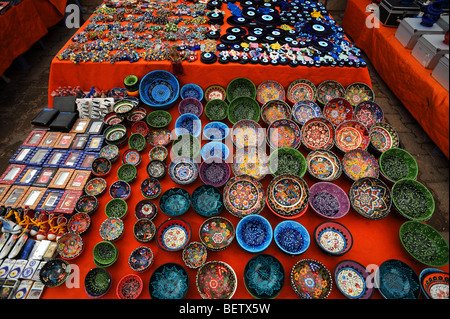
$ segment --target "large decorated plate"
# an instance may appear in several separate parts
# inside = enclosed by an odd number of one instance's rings
[[[382,263],[375,272],[375,280],[376,286],[381,294],[386,299],[418,299],[420,292],[420,284],[419,279],[413,268],[401,260],[391,259]]]
[[[291,119],[292,115],[292,111],[288,104],[284,101],[278,100],[270,100],[264,104],[261,108],[261,118],[268,126],[275,121],[281,119]]]
[[[316,101],[316,87],[311,81],[304,79],[300,79],[292,82],[289,86],[287,90],[287,99],[293,104],[303,100],[307,100]]]
[[[340,160],[336,154],[331,151],[327,150],[316,150],[308,153],[306,160],[307,164],[307,170],[310,175],[319,180],[324,181],[332,181],[337,179],[341,176],[342,170],[342,166]]]
[[[322,82],[318,85],[317,90],[317,100],[319,104],[324,105],[328,103],[330,101],[337,98],[344,98],[345,96],[345,90],[343,86],[338,82],[330,80]]]
[[[376,123],[371,126],[369,131],[370,145],[377,151],[381,153],[391,148],[399,148],[399,137],[397,133],[393,127],[389,124],[385,122],[379,122],[381,123]]]
[[[176,263],[167,263],[158,267],[153,273],[149,281],[149,292],[152,299],[183,299],[185,296],[189,288],[189,277],[187,271],[180,265]]]
[[[191,238],[191,229],[188,223],[184,220],[175,218],[171,218],[161,223],[157,230],[156,236],[156,240],[159,247],[165,251],[172,252],[183,250],[184,248],[189,242]]]
[[[322,115],[322,111],[320,107],[314,102],[309,100],[303,100],[294,104],[294,105],[292,109],[292,114],[295,121],[301,125],[303,125],[309,120],[316,117],[321,117]]]
[[[280,100],[284,101],[286,97],[285,90],[283,86],[279,83],[275,81],[271,80],[268,80],[263,82],[258,85],[256,94],[256,98],[259,103],[264,104],[271,100]]]
[[[306,208],[308,207],[309,199],[309,188],[306,182],[300,177],[293,175],[281,175],[275,178],[268,184],[266,196],[267,204],[270,210],[277,215],[283,218],[295,218],[299,217],[306,212]]]
[[[325,105],[323,109],[323,116],[331,122],[335,126],[339,126],[343,122],[348,120],[352,120],[353,116],[353,108],[349,102],[343,98],[336,98],[328,101]]]
[[[290,281],[295,293],[302,299],[324,299],[328,297],[332,289],[332,276],[330,272],[321,262],[310,259],[302,259],[295,264],[292,269],[290,275]]]
[[[265,197],[263,185],[253,177],[244,175],[236,176],[230,179],[225,186],[223,191],[224,203],[227,210],[233,215],[240,218],[252,214],[259,214],[263,209],[265,205]]]
[[[238,149],[234,154],[233,157],[233,163],[230,165],[235,176],[242,175],[248,175],[255,178],[255,179],[260,180],[266,176],[269,172],[268,168],[269,158],[263,149],[253,147],[252,147]]]
[[[266,254],[260,254],[251,258],[247,263],[244,270],[244,283],[247,290],[253,297],[263,299],[270,299],[278,296],[284,286],[285,276],[285,272],[282,264],[276,257]]]
[[[261,126],[257,122],[250,120],[242,120],[234,124],[232,129],[231,134],[232,141],[236,148],[236,149],[240,149],[240,148],[253,146],[254,147],[259,147],[264,144],[265,138],[265,133]]]
[[[392,204],[392,199],[389,187],[380,179],[371,177],[367,177],[356,180],[352,185],[349,191],[349,196],[350,202],[354,210],[361,215],[369,219],[376,220],[387,217],[390,212]]]
[[[271,148],[275,149],[285,147],[290,147],[296,149],[300,147],[301,143],[301,130],[298,124],[291,120],[284,119],[274,121],[268,128],[267,142]]]
[[[328,120],[324,118],[313,118],[308,121],[303,125],[301,130],[302,144],[309,150],[315,150],[319,149],[328,150],[332,148],[334,144],[335,140],[335,129],[332,123]]]
[[[353,116],[354,119],[360,122],[370,129],[371,126],[376,123],[384,122],[384,114],[380,106],[376,103],[372,101],[366,101],[358,104],[355,108]]]
[[[369,85],[362,83],[357,82],[350,84],[346,89],[345,93],[345,97],[354,107],[360,103],[362,102],[369,101],[374,101],[374,93],[370,86],[367,86]]]
[[[334,280],[336,285],[341,293],[346,297],[350,299],[370,299],[373,294],[374,288],[373,286],[367,284],[370,279],[370,274],[363,265],[355,261],[351,260],[344,260],[337,264],[334,271]]]
[[[361,178],[366,177],[373,177],[378,178],[379,174],[379,169],[378,160],[371,154],[365,150],[360,149],[356,149],[348,152],[343,156],[342,163],[344,173],[352,180],[355,181]]]
[[[208,219],[200,226],[199,233],[199,237],[203,245],[208,249],[215,251],[219,251],[224,249],[228,247],[232,242],[235,236],[235,229],[232,223],[228,219],[221,217],[216,216]]]
[[[204,299],[231,299],[237,288],[237,282],[238,282],[236,274],[232,267],[226,263],[221,261],[209,261],[199,268],[196,277],[196,285],[201,297]]]
[[[357,121],[353,120],[348,120],[341,123],[336,129],[336,134],[335,143],[338,149],[345,153],[358,148],[366,150],[370,142],[369,133],[366,127],[361,123]]]
[[[176,183],[181,185],[185,185],[193,183],[198,177],[199,173],[199,167],[197,163],[192,159],[188,157],[181,156],[176,158],[170,163],[169,168],[169,175],[172,180]]]

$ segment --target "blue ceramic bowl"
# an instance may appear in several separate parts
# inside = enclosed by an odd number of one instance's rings
[[[310,237],[308,232],[305,227],[296,221],[287,220],[283,221],[276,226],[274,230],[274,239],[277,246],[284,252],[291,255],[299,255],[305,252],[309,248],[310,242]]]
[[[386,299],[418,299],[421,291],[419,278],[412,267],[400,260],[394,259],[390,259],[385,261],[379,266],[375,272],[375,284],[382,296]]]
[[[119,180],[111,184],[110,188],[109,189],[110,196],[113,198],[119,198],[124,200],[128,199],[131,193],[131,189],[130,185],[127,182]]]
[[[191,204],[191,197],[189,193],[185,189],[179,188],[171,188],[162,194],[159,202],[159,206],[162,212],[167,215],[171,217],[180,216],[187,212]]]
[[[252,253],[258,253],[263,251],[269,246],[272,241],[273,237],[273,231],[271,225],[267,219],[260,215],[252,214],[254,215],[248,215],[241,219],[238,224],[236,230],[236,238],[240,246],[246,251]]]
[[[200,101],[203,99],[203,92],[202,88],[198,85],[193,83],[188,83],[183,86],[180,91],[180,95],[182,99],[190,98],[194,98]]]
[[[189,277],[187,272],[184,267],[178,264],[174,263],[167,263],[158,267],[153,273],[149,281],[149,292],[152,299],[183,299],[188,291],[189,285]]]
[[[201,151],[201,155],[203,160],[206,160],[211,157],[216,157],[221,158],[225,161],[228,157],[230,152],[228,147],[224,143],[218,142],[209,142],[202,147]]]
[[[180,86],[176,77],[169,72],[161,70],[156,70],[145,75],[142,79],[139,86],[139,92],[141,100],[147,105],[155,109],[168,109],[174,105],[179,96],[180,90]]]
[[[186,113],[179,116],[175,123],[175,133],[179,136],[185,134],[190,134],[194,136],[194,137],[198,137],[201,133],[202,131],[202,127],[201,120],[195,115],[191,113]]]
[[[224,207],[223,202],[223,197],[222,193],[216,187],[208,185],[201,185],[194,190],[192,194],[192,206],[195,212],[202,216],[207,218],[219,215],[223,210]]]
[[[203,134],[208,140],[212,140],[216,141],[223,140],[228,136],[230,131],[229,127],[225,124],[221,122],[211,122],[205,125],[203,129]]]

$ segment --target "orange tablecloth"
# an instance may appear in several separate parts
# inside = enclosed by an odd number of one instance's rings
[[[365,10],[371,1],[349,0],[347,6],[343,22],[343,27],[345,31],[352,39],[357,46],[364,50],[377,71],[389,87],[418,122],[429,136],[445,155],[449,158],[449,94],[431,75],[432,70],[425,69],[411,54],[411,50],[406,49],[395,37],[396,28],[384,27],[380,22],[380,28],[367,28],[365,22],[368,15]]]

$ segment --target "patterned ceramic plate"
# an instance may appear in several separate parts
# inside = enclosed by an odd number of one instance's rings
[[[293,107],[292,110],[293,117],[295,121],[301,125],[303,125],[309,120],[313,118],[320,117],[322,117],[322,112],[320,108],[315,102],[308,100],[298,101]]]
[[[191,238],[191,229],[188,223],[181,219],[172,218],[167,220],[160,224],[157,231],[156,238],[158,246],[165,251],[172,252],[183,250],[184,248],[189,242]]]
[[[361,149],[366,150],[370,142],[369,133],[366,127],[361,123],[355,120],[348,120],[341,123],[336,129],[336,134],[335,143],[338,149],[345,153],[351,150],[357,149]]]
[[[291,109],[288,104],[284,101],[278,100],[270,100],[264,104],[261,108],[261,118],[265,123],[269,125],[275,121],[281,119],[291,119],[292,114]]]
[[[266,193],[267,203],[271,211],[282,218],[295,218],[299,217],[306,212],[306,208],[308,207],[309,199],[309,188],[306,182],[300,177],[292,175],[281,175],[274,178],[269,184]]]
[[[68,231],[73,233],[82,234],[88,230],[91,224],[91,220],[90,216],[86,213],[77,213],[71,217],[68,222],[67,227]]]
[[[329,80],[330,81],[325,81],[319,84],[317,88],[317,100],[319,104],[324,105],[326,104],[333,99],[338,98],[344,98],[345,96],[345,90],[343,86],[338,82]]]
[[[274,298],[280,293],[284,285],[285,277],[285,272],[283,266],[279,260],[273,256],[266,254],[260,254],[251,258],[247,263],[244,270],[244,282],[245,286],[251,295],[255,298],[259,298],[263,299]]]
[[[293,104],[303,100],[308,100],[315,101],[317,92],[316,86],[310,81],[305,79],[300,79],[292,82],[289,86],[287,90],[287,99]]]
[[[381,108],[376,102],[369,101],[359,103],[356,107],[354,111],[353,118],[363,124],[369,129],[372,125],[377,123],[384,122],[384,114]]]
[[[385,122],[379,122],[381,123],[376,123],[372,125],[369,131],[370,145],[376,150],[381,153],[391,148],[399,148],[399,137],[397,133],[393,127],[389,124]]]
[[[328,150],[332,148],[334,144],[335,140],[335,131],[334,127],[330,121],[324,118],[313,118],[305,123],[302,127],[301,132],[302,140],[302,144],[309,150],[317,150],[319,149]]]
[[[307,164],[307,169],[310,175],[322,181],[332,181],[337,179],[341,176],[342,170],[342,166],[340,161],[337,155],[331,151],[325,150],[316,150],[308,153],[306,160]]]
[[[199,173],[199,167],[197,163],[192,159],[184,156],[175,158],[170,164],[169,167],[169,175],[172,180],[176,183],[181,185],[185,185],[193,183],[198,177]]]
[[[353,116],[353,108],[349,102],[343,98],[336,98],[328,101],[325,105],[323,111],[323,116],[331,122],[335,126],[337,126],[343,122],[348,120],[352,120]]]
[[[252,214],[259,214],[263,209],[265,205],[265,197],[263,185],[254,178],[250,176],[243,175],[233,177],[228,181],[224,188],[223,194],[224,200],[224,204],[227,210],[233,215],[240,218]]]
[[[314,231],[314,239],[317,246],[327,254],[331,256],[341,256],[348,252],[352,247],[353,243],[353,239],[352,235],[348,229],[343,225],[339,223],[331,221],[327,221],[318,225]]]
[[[112,144],[108,144],[102,148],[99,154],[99,157],[103,157],[106,158],[112,162],[114,162],[119,156],[119,150],[118,146]]]
[[[360,103],[366,101],[374,101],[374,93],[370,86],[366,84],[362,83],[357,83],[357,82],[349,85],[346,89],[345,93],[345,97],[354,107]]]
[[[182,258],[186,266],[190,268],[195,269],[200,267],[206,262],[207,256],[207,250],[205,246],[201,243],[199,242],[191,242],[183,249]]]
[[[234,146],[238,149],[245,147],[259,147],[264,144],[265,136],[264,131],[260,125],[256,122],[251,120],[242,120],[234,124],[231,132],[231,136]]]
[[[174,263],[167,263],[158,267],[153,273],[149,281],[149,292],[152,299],[183,299],[187,293],[189,286],[189,277],[187,271],[181,265]]]
[[[264,104],[272,100],[279,100],[284,101],[286,97],[285,90],[283,86],[279,83],[275,81],[271,80],[267,80],[258,85],[256,99],[257,99],[259,103]]]
[[[78,233],[72,233],[68,232],[63,234],[57,242],[57,250],[62,259],[70,260],[75,258],[79,256],[83,250],[84,246],[83,241],[81,237]]]
[[[226,89],[223,87],[219,85],[210,85],[205,91],[204,95],[207,102],[214,99],[219,99],[225,101],[226,99]]]
[[[132,149],[129,149],[123,153],[122,158],[122,163],[125,164],[131,164],[137,166],[141,161],[141,157],[140,153],[136,150]]]
[[[420,285],[418,276],[410,266],[401,260],[391,259],[382,263],[376,271],[375,274],[375,278],[376,286],[381,294],[386,299],[418,299],[420,292]]]
[[[154,256],[152,250],[148,247],[142,246],[133,250],[130,254],[128,259],[128,263],[131,269],[135,271],[140,272],[147,270],[152,264],[154,259]]]
[[[392,204],[392,199],[390,189],[384,182],[377,178],[370,177],[366,177],[357,180],[352,185],[349,191],[349,196],[350,202],[354,210],[361,215],[369,219],[376,220],[387,217],[390,212]]]
[[[219,251],[224,249],[228,247],[232,242],[235,236],[235,229],[232,223],[228,219],[221,217],[216,216],[208,219],[200,226],[199,233],[199,237],[203,245],[207,248],[213,251]]]
[[[284,147],[290,147],[296,149],[300,147],[301,143],[301,130],[297,123],[291,120],[286,119],[282,119],[273,122],[268,128],[267,141],[270,147],[276,149]]]
[[[152,146],[160,146],[158,145],[164,146],[168,145],[171,141],[171,132],[169,129],[163,128],[159,128],[161,129],[157,129],[150,131],[147,137],[147,142]]]
[[[102,222],[100,226],[99,233],[101,238],[106,241],[114,241],[118,239],[123,235],[124,229],[124,225],[123,221],[119,218],[115,217],[111,217]]]
[[[238,149],[233,156],[233,163],[230,165],[235,176],[242,175],[248,175],[258,180],[263,179],[269,172],[268,167],[269,159],[264,150],[259,148],[252,147]]]
[[[237,283],[238,281],[235,272],[231,266],[221,261],[211,261],[206,263],[198,269],[196,280],[197,289],[203,299],[231,299],[237,288]]]
[[[379,169],[378,160],[371,154],[365,150],[360,149],[356,149],[350,151],[345,154],[342,160],[343,170],[346,175],[352,180],[355,181],[361,178],[366,177],[371,177],[378,178],[379,174]]]
[[[334,271],[334,280],[336,285],[341,292],[344,296],[350,299],[370,299],[373,294],[374,288],[366,284],[368,282],[370,273],[365,269],[367,268],[355,261],[349,260],[344,260],[337,264]]]
[[[295,264],[292,269],[290,275],[290,281],[295,293],[301,298],[306,299],[324,299],[328,297],[332,289],[332,276],[330,272],[321,262],[310,259],[302,259]]]

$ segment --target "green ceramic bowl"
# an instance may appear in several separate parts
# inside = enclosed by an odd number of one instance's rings
[[[307,168],[307,163],[305,158],[301,152],[295,149],[289,147],[285,147],[274,150],[269,157],[269,170],[273,176],[277,176],[287,174],[293,175],[297,176],[301,178],[305,175]]]
[[[119,179],[128,183],[130,183],[134,181],[136,179],[137,175],[137,169],[135,165],[131,164],[122,164],[117,171],[117,175]]]
[[[433,227],[422,222],[414,221],[406,221],[400,228],[399,233],[400,241],[407,252],[418,261],[430,267],[443,267],[449,263],[449,245],[443,236],[435,229]]]
[[[228,114],[228,107],[229,107],[226,101],[219,99],[215,99],[208,101],[206,105],[205,106],[205,113],[206,117],[212,121],[221,121],[227,118]]]
[[[230,104],[228,110],[228,119],[233,125],[241,120],[252,120],[258,122],[260,118],[260,108],[259,104],[255,99],[248,97],[238,97],[233,100]]]
[[[201,150],[201,143],[199,139],[190,134],[181,134],[173,141],[172,150],[173,153],[176,157],[183,156],[191,158],[196,158],[200,154]]]
[[[226,96],[227,100],[231,103],[235,99],[239,97],[248,97],[254,99],[256,98],[257,90],[255,84],[250,80],[241,76],[240,78],[236,78],[229,83],[226,90]]]
[[[119,252],[116,246],[112,243],[108,241],[101,241],[96,244],[93,249],[93,256],[94,264],[98,267],[106,268],[112,265],[117,260]]]
[[[135,91],[139,90],[139,80],[137,76],[133,75],[128,75],[124,80],[124,85],[128,91],[133,92],[137,92]]]
[[[408,179],[403,179],[396,182],[392,187],[391,192],[394,208],[403,216],[408,219],[418,221],[426,221],[433,215],[435,208],[435,202],[432,194],[424,185],[417,181]]]
[[[143,151],[145,149],[147,142],[146,143],[146,138],[140,133],[135,133],[131,135],[128,140],[128,144],[130,149],[133,149],[139,152]]]
[[[165,127],[169,125],[172,119],[172,117],[170,113],[164,110],[155,110],[157,111],[153,111],[147,115],[146,120],[147,124],[151,127],[156,128],[161,128]]]
[[[113,198],[106,204],[105,209],[105,213],[108,218],[113,217],[119,218],[123,218],[126,216],[127,212],[128,206],[125,200],[118,198]]]
[[[406,151],[400,148],[392,148],[387,150],[380,155],[379,161],[380,171],[385,178],[389,181],[393,183],[401,179],[416,179],[418,175],[418,165],[416,161],[412,155]]]

